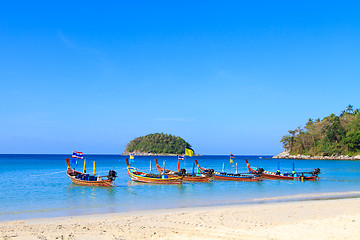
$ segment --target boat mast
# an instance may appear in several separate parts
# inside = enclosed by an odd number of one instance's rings
[[[95,163],[95,161],[93,161],[93,170],[94,176],[96,176]]]
[[[83,173],[86,173],[86,159],[84,159],[84,164]]]
[[[295,166],[294,161],[292,167],[292,173],[294,177],[295,174]]]
[[[184,151],[184,169],[186,169],[186,146],[185,144]]]
[[[166,160],[164,160],[163,163],[163,173],[161,174],[165,174],[165,164]]]

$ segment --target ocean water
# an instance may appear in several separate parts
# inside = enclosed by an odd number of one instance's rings
[[[248,159],[252,167],[262,167],[267,170],[276,171],[279,161],[282,172],[291,172],[293,161],[297,171],[311,171],[315,168],[320,168],[322,173],[319,181],[311,182],[267,180],[259,182],[245,182],[215,181],[207,183],[186,183],[179,185],[162,185],[138,183],[130,181],[126,171],[125,156],[115,155],[85,155],[87,162],[87,173],[92,172],[92,162],[96,160],[96,173],[105,176],[112,167],[119,175],[115,182],[117,186],[112,188],[102,187],[85,187],[72,184],[66,175],[66,166],[65,159],[72,155],[0,155],[0,221],[44,217],[72,216],[86,214],[107,213],[170,208],[206,206],[262,202],[264,198],[274,198],[291,195],[297,195],[301,196],[307,194],[337,193],[351,191],[360,191],[360,161],[296,160],[284,160],[264,159],[272,156],[236,156],[235,160],[238,164],[238,172],[247,172],[246,165],[244,159]],[[197,159],[201,166],[221,170],[224,162],[226,172],[235,172],[235,166],[229,163],[229,156],[201,156],[188,158],[181,162],[181,168],[186,168],[188,172],[192,172],[193,160]],[[149,172],[150,161],[152,161],[152,171],[155,172],[154,157],[136,156],[132,165],[142,171]],[[166,159],[166,168],[177,170],[177,157],[157,157],[161,166]],[[84,163],[79,159],[79,165],[75,168],[81,171]]]

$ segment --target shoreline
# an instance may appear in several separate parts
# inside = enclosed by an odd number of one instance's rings
[[[228,206],[220,206],[153,210],[106,214],[87,215],[67,217],[45,218],[0,222],[0,239],[140,239],[270,239],[301,239],[308,236],[314,239],[323,239],[327,238],[338,239],[355,239],[360,233],[360,216],[360,198],[280,202],[261,204],[248,204]]]
[[[360,159],[360,155],[353,156],[351,157],[347,155],[341,155],[323,156],[319,156],[301,155],[302,154],[295,155],[291,155],[290,156],[289,151],[285,150],[279,154],[272,157],[274,159],[286,159],[305,160],[348,160],[359,161]]]
[[[311,193],[287,195],[271,197],[256,198],[240,200],[232,203],[220,204],[213,204],[195,206],[183,207],[163,208],[159,208],[139,210],[122,211],[107,213],[95,213],[75,214],[73,215],[69,214],[65,216],[62,215],[58,216],[45,217],[41,216],[37,217],[33,217],[12,219],[6,219],[4,220],[0,219],[0,223],[20,221],[32,221],[38,219],[46,219],[69,218],[78,217],[95,216],[99,216],[113,214],[123,214],[128,215],[135,214],[135,215],[152,212],[172,211],[176,211],[198,209],[210,209],[223,208],[234,207],[260,205],[264,205],[282,203],[300,202],[315,201],[338,200],[360,198],[360,191],[349,191],[345,192],[328,192],[315,194]],[[1,215],[21,214],[28,213],[46,213],[47,211],[40,210],[38,211],[33,211],[13,212],[7,212],[0,214]]]

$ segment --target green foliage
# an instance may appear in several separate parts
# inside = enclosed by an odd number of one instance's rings
[[[181,138],[170,134],[159,133],[150,134],[145,136],[139,137],[131,141],[126,147],[126,151],[131,152],[137,151],[142,152],[146,152],[158,154],[184,154],[185,148],[191,148],[191,145]]]
[[[360,113],[359,109],[354,110],[352,105],[348,105],[346,109],[338,116],[332,114],[321,120],[319,119],[315,120],[309,119],[304,129],[298,127],[297,129],[289,131],[289,135],[285,135],[281,140],[285,149],[290,150],[290,154],[297,155],[297,154],[329,156],[339,154],[352,156],[360,153]]]

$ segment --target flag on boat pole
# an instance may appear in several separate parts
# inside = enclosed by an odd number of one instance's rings
[[[72,156],[72,158],[83,159],[83,153],[81,152],[73,151]]]
[[[131,153],[130,154],[130,162],[134,162],[134,152],[133,152]]]
[[[184,155],[178,155],[178,160],[184,160]]]
[[[191,149],[185,147],[185,156],[189,156],[192,157],[194,153],[195,152]]]
[[[235,159],[235,157],[230,151],[230,163],[233,163],[233,159]]]
[[[73,165],[77,166],[78,164],[77,159],[82,159],[83,157],[82,152],[79,152],[73,151],[72,156],[71,165]]]
[[[77,158],[78,159],[83,159],[83,153],[81,152],[74,151],[73,150],[72,157],[71,165],[78,166]]]

